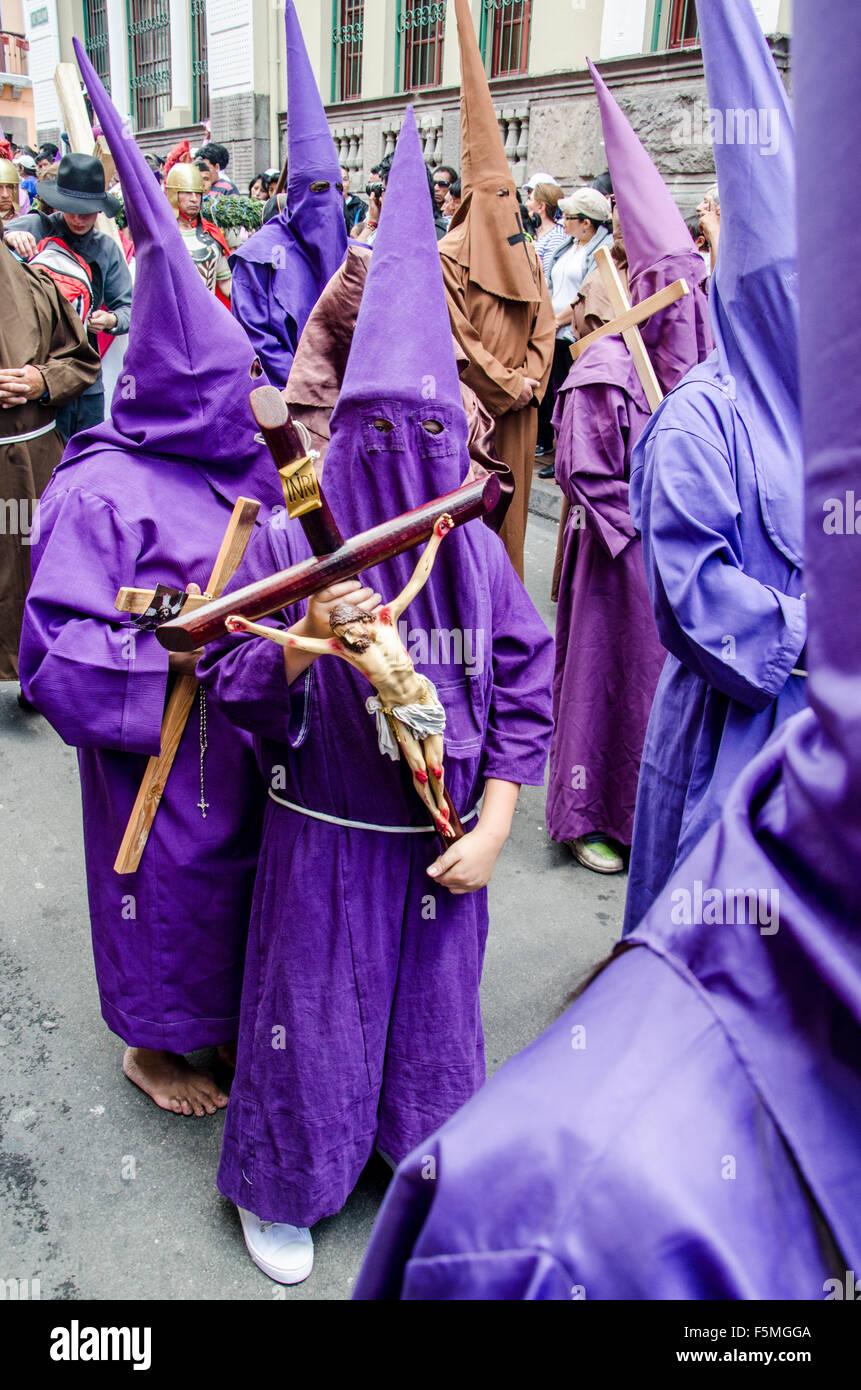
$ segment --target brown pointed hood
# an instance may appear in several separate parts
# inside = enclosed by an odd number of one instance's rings
[[[461,179],[464,196],[447,235],[439,242],[439,252],[469,269],[469,278],[490,294],[514,301],[537,302],[541,299],[540,265],[528,254],[513,176],[509,167],[469,7],[468,0],[455,0],[460,52],[461,82]]]

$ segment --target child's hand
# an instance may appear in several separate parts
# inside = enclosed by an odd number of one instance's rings
[[[355,577],[339,582],[317,592],[310,597],[305,616],[293,630],[301,635],[325,641],[332,636],[329,620],[331,610],[339,604],[346,602],[369,613],[373,612],[381,603],[381,595],[366,587],[362,586]]]
[[[427,870],[427,875],[456,895],[474,892],[486,886],[492,875],[503,842],[499,837],[485,831],[479,825],[441,854]]]

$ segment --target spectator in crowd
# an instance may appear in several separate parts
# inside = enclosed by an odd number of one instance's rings
[[[351,193],[351,174],[345,165],[340,166],[343,189],[345,219],[348,233],[352,233],[353,228],[360,222],[365,220],[368,210],[368,204],[357,194]]]
[[[68,154],[60,163],[55,183],[37,182],[37,195],[46,194],[56,211],[50,214],[34,211],[7,224],[4,234],[8,246],[27,261],[37,252],[37,241],[49,236],[58,238],[88,264],[92,278],[92,304],[96,306],[89,316],[87,330],[91,346],[96,347],[98,332],[114,335],[128,333],[131,310],[132,283],[125,257],[116,241],[94,229],[99,212],[114,218],[119,207],[117,200],[106,194],[104,168],[98,159],[81,154]],[[57,424],[66,439],[76,432],[100,423],[104,417],[104,386],[101,371],[96,379],[78,398],[63,406],[57,416]]]
[[[49,215],[56,210],[45,195],[50,186],[56,184],[58,165],[50,165],[44,177],[37,180],[37,186],[42,191],[37,193],[29,212],[38,212]]]
[[[265,198],[267,199],[273,195],[279,182],[281,171],[277,168],[267,168],[262,175],[265,192]]]
[[[34,156],[28,151],[22,151],[15,156],[14,162],[19,171],[20,185],[26,192],[31,202],[35,196],[36,178],[36,164]]]
[[[249,190],[248,195],[251,200],[266,202],[269,196],[264,184],[264,174],[258,173],[252,179],[249,184]]]
[[[535,249],[549,285],[549,265],[556,251],[562,243],[568,240],[566,232],[558,219],[558,207],[564,192],[558,184],[536,184],[526,197],[526,208],[538,229],[535,239]]]
[[[462,185],[459,178],[452,183],[442,207],[443,216],[446,218],[449,225],[457,210],[460,206],[462,199]]]
[[[210,193],[221,194],[238,195],[239,191],[236,185],[223,173],[229,162],[229,152],[223,145],[211,142],[201,147],[197,154],[197,161],[205,163],[209,169],[211,177]]]
[[[602,193],[606,198],[610,199],[613,194],[613,184],[611,175],[608,170],[595,178],[588,186]]]
[[[720,229],[720,202],[717,184],[713,185],[707,192],[697,208],[700,234],[705,238],[710,255],[710,269],[714,271],[716,261]]]
[[[203,196],[208,196],[212,191],[213,178],[212,171],[208,163],[205,160],[199,159],[195,161],[195,166],[201,175],[203,186]]]
[[[591,187],[583,187],[559,202],[564,218],[566,240],[558,246],[550,262],[548,278],[556,324],[556,343],[550,381],[546,395],[539,416],[539,424],[544,423],[543,448],[540,436],[536,453],[539,457],[553,446],[551,419],[557,391],[571,367],[570,346],[576,337],[573,328],[573,304],[586,277],[595,265],[594,254],[598,247],[605,244],[612,249],[612,234],[605,225],[612,219],[612,206],[605,196]],[[540,476],[547,478],[554,476],[554,466],[550,464],[540,469]]]
[[[6,159],[0,159],[0,222],[6,222],[18,216],[20,211],[18,202],[19,192],[19,174],[15,163]]]
[[[433,171],[432,183],[434,200],[438,211],[443,212],[443,205],[453,183],[458,180],[458,171],[449,166],[440,166]]]
[[[58,163],[59,148],[51,142],[43,142],[39,147],[36,159],[36,173],[38,179],[43,180],[50,169]]]
[[[377,177],[367,184],[369,192],[369,205],[365,219],[355,225],[350,234],[352,238],[359,240],[366,244],[372,245],[375,239],[380,216],[385,189],[394,155],[390,153],[370,172]],[[448,227],[447,221],[437,200],[437,191],[428,169],[428,181],[437,239],[441,240],[446,234]]]
[[[152,153],[144,155],[146,162],[152,170],[158,182],[163,183],[165,160],[162,156]]]

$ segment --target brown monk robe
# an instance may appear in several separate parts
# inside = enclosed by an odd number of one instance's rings
[[[615,317],[599,270],[596,265],[586,277],[573,304],[573,329],[578,340],[585,337]],[[571,503],[563,494],[551,588],[551,600],[557,603],[564,547],[564,534]],[[611,253],[626,294],[628,293],[628,268],[618,213],[614,210],[614,243]],[[560,413],[564,405],[564,397],[560,396],[553,424],[558,428]]]
[[[470,361],[462,377],[495,419],[495,451],[515,475],[515,495],[500,533],[519,576],[523,577],[523,551],[537,435],[537,407],[547,387],[553,360],[556,328],[550,296],[537,255],[524,234],[513,177],[508,164],[467,0],[455,0],[460,50],[461,80],[461,162],[462,202],[439,246],[453,334]]]
[[[314,448],[319,451],[318,472],[322,480],[322,466],[329,440],[329,418],[339,395],[372,252],[362,242],[349,244],[344,262],[326,286],[303,330],[283,394],[294,419],[307,427]],[[499,531],[514,493],[514,481],[509,468],[496,457],[493,444],[495,423],[471,389],[462,381],[461,394],[468,421],[468,443],[471,465],[466,481],[494,472],[500,478],[501,494],[499,503],[484,519],[492,529]],[[462,375],[469,361],[455,340],[455,355]]]
[[[64,441],[53,424],[57,408],[81,394],[99,375],[99,357],[89,345],[81,321],[46,273],[23,264],[0,241],[0,445],[0,681],[18,678],[18,650],[24,603],[30,581],[30,550],[38,540],[38,524],[34,525],[35,506],[64,450]]]

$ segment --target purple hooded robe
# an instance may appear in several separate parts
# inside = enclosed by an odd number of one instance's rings
[[[805,680],[791,673],[799,666],[806,633],[801,522],[801,465],[798,386],[798,322],[793,131],[789,102],[761,29],[754,21],[745,41],[751,59],[743,66],[732,63],[738,49],[736,8],[703,3],[700,24],[710,105],[730,120],[746,110],[773,114],[779,124],[777,145],[717,142],[713,145],[721,195],[721,231],[717,263],[710,287],[710,308],[716,348],[661,404],[638,443],[632,463],[630,492],[633,521],[641,532],[648,584],[661,641],[670,653],[659,681],[643,749],[624,929],[635,926],[679,863],[717,817],[733,781],[782,720],[805,706]]]
[[[861,354],[861,281],[834,283],[841,263],[821,255],[817,224],[801,224],[802,409],[805,447],[811,708],[789,719],[746,768],[729,794],[720,817],[673,878],[635,935],[558,1022],[503,1069],[442,1131],[403,1164],[385,1200],[356,1289],[356,1298],[453,1299],[823,1299],[843,1297],[847,1270],[861,1270],[861,952],[858,923],[861,918],[861,719],[856,692],[861,675],[861,620],[844,598],[861,587],[861,551],[856,536],[825,533],[822,514],[856,485],[861,427],[855,382]],[[821,207],[857,156],[854,112],[861,117],[861,11],[852,0],[823,0],[796,10],[795,78],[801,207]],[[715,889],[726,908],[731,887],[765,894],[778,917],[770,924],[701,926],[681,919]],[[718,0],[750,35],[756,22],[748,0]],[[861,207],[858,182],[844,185],[850,207]],[[822,303],[836,307],[824,324]]]
[[[230,637],[209,647],[199,669],[206,687],[228,716],[255,734],[261,770],[270,788],[247,959],[236,1077],[227,1114],[218,1185],[226,1196],[263,1219],[310,1225],[341,1208],[375,1147],[396,1162],[462,1104],[485,1079],[479,987],[488,921],[486,890],[456,897],[425,876],[438,851],[404,765],[380,756],[366,678],[335,657],[321,656],[288,688],[281,648],[261,638]],[[459,486],[468,472],[467,431],[419,140],[410,109],[401,133],[326,457],[325,494],[344,534],[354,534]],[[403,616],[399,627],[419,671],[435,683],[446,711],[446,784],[462,818],[473,812],[487,778],[541,785],[549,743],[552,642],[493,531],[475,521],[446,537],[428,583]],[[280,516],[263,531],[235,578],[235,586],[304,559],[310,551],[300,526]],[[393,599],[411,576],[418,554],[409,551],[363,573],[364,582]],[[363,829],[326,822],[325,816],[365,824]],[[285,615],[290,626],[305,612],[301,603]]]
[[[556,478],[571,505],[564,531],[557,618],[554,690],[554,734],[551,749],[547,807],[548,833],[558,842],[598,831],[627,846],[631,844],[641,752],[654,692],[666,654],[658,638],[645,579],[641,543],[630,518],[628,492],[631,453],[649,418],[649,408],[630,354],[621,337],[613,335],[588,348],[573,365],[557,401]],[[705,302],[700,286],[704,266],[677,207],[656,168],[594,66],[589,64],[599,101],[607,158],[615,189],[627,256],[631,302],[637,303],[683,276],[692,293],[647,320],[641,329],[662,388],[669,389],[712,347]]]
[[[343,260],[348,245],[337,154],[308,55],[293,0],[286,0],[287,107],[288,177],[286,207],[231,254],[231,312],[243,326],[272,385],[284,389],[301,333],[324,287]]]
[[[173,214],[136,144],[130,139],[79,44],[77,60],[120,173],[137,262],[130,338],[109,421],[74,438],[43,497],[21,648],[22,688],[67,743],[79,749],[88,889],[97,977],[104,1019],[128,1044],[182,1053],[236,1037],[244,952],[263,807],[251,742],[214,708],[209,711],[204,776],[206,819],[202,815],[200,705],[194,704],[138,870],[119,877],[112,868],[149,755],[157,754],[169,679],[167,651],[113,608],[120,586],[206,585],[236,498],[246,495],[262,501],[261,521],[282,498],[272,458],[254,439],[255,426],[248,404],[253,353],[238,325],[209,293],[186,253]]]

